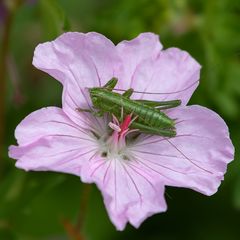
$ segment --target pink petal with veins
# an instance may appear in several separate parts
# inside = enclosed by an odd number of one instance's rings
[[[139,164],[135,161],[124,161],[121,159],[112,159],[108,161],[105,159],[100,159],[96,158],[86,163],[81,170],[82,181],[90,183],[91,182],[95,182],[101,191],[104,198],[104,202],[110,218],[118,230],[123,230],[128,220],[134,227],[139,227],[142,222],[148,217],[156,213],[166,211],[167,207],[164,197],[164,184],[150,172],[147,172],[144,167]]]
[[[162,48],[162,45],[159,40],[159,36],[155,34],[151,33],[142,33],[135,38],[129,41],[124,40],[117,45],[116,49],[122,61],[122,65],[117,73],[117,77],[118,77],[120,81],[119,86],[124,89],[129,89],[127,88],[133,87],[133,77],[136,70],[139,65],[143,62],[148,59],[148,60],[155,59],[159,55]]]
[[[107,38],[100,34],[92,32],[86,34],[74,32],[70,32],[62,35],[52,42],[48,42],[38,45],[34,52],[33,65],[41,70],[46,72],[61,82],[64,86],[62,99],[63,109],[69,116],[74,121],[78,124],[81,120],[80,117],[94,119],[88,113],[83,115],[76,112],[76,108],[90,108],[91,102],[89,98],[87,89],[85,88],[96,86],[101,86],[103,85],[114,76],[115,69],[118,67],[120,60],[116,52],[114,44]]]
[[[19,146],[10,146],[9,151],[9,156],[17,160],[16,165],[18,167],[27,170],[44,170],[64,172],[74,174],[79,176],[82,162],[95,154],[98,147],[94,138],[90,133],[86,134],[86,130],[72,122],[62,110],[62,109],[54,107],[48,107],[35,111],[25,118],[18,126],[15,132],[15,136],[18,140]]]
[[[227,165],[234,158],[234,148],[230,139],[228,129],[223,120],[214,112],[206,108],[197,105],[174,109],[169,115],[176,120],[177,136],[173,138],[167,138],[156,136],[143,136],[138,139],[138,143],[132,149],[138,161],[144,163],[149,170],[153,168],[153,172],[159,172],[159,178],[167,184],[165,185],[191,188],[204,194],[211,195],[216,192],[226,171]]]
[[[186,105],[199,83],[200,73],[200,65],[186,52],[176,48],[171,48],[161,51],[161,52],[156,59],[147,59],[137,66],[133,76],[132,77],[132,88],[137,91],[142,91],[142,94],[136,93],[134,94],[133,98],[140,99],[145,99],[157,101],[174,100],[179,99],[182,101],[182,105]],[[143,92],[154,93],[160,93],[158,94],[148,94]]]

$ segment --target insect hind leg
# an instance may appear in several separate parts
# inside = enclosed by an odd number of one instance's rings
[[[173,108],[177,107],[181,105],[181,100],[177,100],[163,101],[159,101],[143,100],[134,100],[145,105],[149,105],[148,106],[156,108],[160,110]]]
[[[165,137],[175,137],[176,135],[176,131],[173,127],[173,129],[169,128],[153,128],[153,127],[142,124],[141,123],[133,122],[131,125],[132,127],[136,129],[140,129],[141,132],[146,134],[150,134],[157,135]]]

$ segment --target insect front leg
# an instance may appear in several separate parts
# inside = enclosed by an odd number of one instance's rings
[[[94,111],[90,109],[76,108],[75,110],[79,112],[86,112],[93,113]]]
[[[101,111],[94,111],[90,109],[88,109],[76,108],[76,111],[81,112],[88,112],[92,114],[97,117],[102,117],[104,113],[104,112],[100,110]]]

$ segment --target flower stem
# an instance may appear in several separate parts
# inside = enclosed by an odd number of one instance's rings
[[[83,187],[81,196],[80,207],[78,216],[77,220],[76,227],[75,227],[78,231],[82,229],[85,217],[86,217],[87,209],[88,204],[91,191],[92,186],[89,184],[84,184]]]
[[[66,231],[69,238],[75,240],[84,240],[84,239],[81,235],[79,231],[76,231],[75,227],[66,219],[62,220],[63,225],[65,230]]]
[[[82,229],[86,215],[87,211],[87,207],[89,200],[91,189],[91,185],[89,184],[84,184],[83,187],[81,195],[80,206],[79,212],[78,214],[77,221],[76,225],[74,225],[69,221],[66,219],[65,218],[62,222],[65,230],[70,238],[74,240],[84,240],[85,238],[82,233]]]

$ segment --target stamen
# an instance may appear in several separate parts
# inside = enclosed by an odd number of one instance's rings
[[[129,130],[127,133],[127,134],[139,131],[139,129],[131,129],[133,130]]]
[[[131,121],[129,125],[131,125],[138,117],[138,115],[136,115]]]
[[[113,119],[113,123],[119,126],[120,124],[117,118],[113,113],[112,115]]]
[[[121,132],[121,128],[119,126],[112,122],[109,122],[108,126],[115,131],[120,132]]]
[[[119,121],[116,116],[112,115],[113,119],[112,122],[109,122],[108,125],[110,128],[114,130],[108,138],[104,146],[102,153],[102,157],[106,157],[107,158],[112,157],[116,157],[125,160],[129,160],[127,149],[127,145],[128,139],[126,139],[126,136],[130,133],[132,133],[140,130],[136,129],[130,129],[129,127],[133,121],[137,118],[137,116],[132,119],[132,114],[129,114],[124,117],[124,119],[119,122]]]
[[[121,107],[121,121],[123,121],[123,117],[124,111],[123,107]]]

